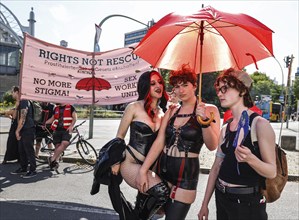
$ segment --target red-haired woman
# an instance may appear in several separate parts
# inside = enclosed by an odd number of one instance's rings
[[[157,173],[163,180],[167,182],[171,189],[170,196],[164,207],[165,211],[166,219],[171,220],[175,219],[178,220],[185,219],[192,203],[195,201],[200,168],[199,163],[199,154],[204,142],[209,150],[214,150],[217,146],[220,127],[220,119],[219,112],[216,106],[203,103],[198,103],[195,92],[197,87],[196,80],[196,74],[189,67],[185,65],[178,71],[171,71],[169,82],[174,87],[174,91],[180,101],[180,105],[175,105],[168,110],[164,117],[157,137],[151,148],[151,149],[139,171],[137,181],[138,189],[142,192],[146,192],[152,185],[148,173],[151,165],[158,157]],[[200,116],[204,121],[209,121],[210,112],[214,113],[214,121],[206,125],[199,123],[197,119]]]
[[[130,128],[130,138],[125,153],[125,160],[119,164],[112,166],[112,174],[117,175],[120,169],[121,175],[128,185],[137,189],[137,186],[135,182],[139,170],[157,135],[161,125],[161,121],[165,111],[168,98],[165,88],[165,84],[161,75],[156,71],[147,71],[140,76],[137,86],[138,97],[137,101],[131,103],[126,107],[117,132],[117,138],[124,139],[129,128]],[[169,193],[168,187],[158,178],[151,177],[148,171],[148,177],[152,187],[148,190],[146,194],[138,194],[135,210],[138,219],[148,219],[164,204],[168,197]]]

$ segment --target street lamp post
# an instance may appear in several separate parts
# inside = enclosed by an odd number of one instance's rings
[[[96,31],[94,41],[94,47],[92,56],[93,60],[96,52],[100,52],[100,48],[98,43],[99,41],[102,29],[102,26],[107,19],[114,17],[121,17],[129,19],[141,24],[147,27],[148,29],[150,26],[150,25],[143,23],[135,19],[128,16],[123,15],[119,14],[114,14],[106,17],[98,24],[100,25],[96,25]],[[90,108],[90,112],[89,135],[89,139],[93,138],[93,124],[94,116],[95,98],[95,86],[93,83],[92,96],[92,104]],[[92,78],[94,78],[95,77],[94,64],[92,66]],[[93,82],[94,84],[94,79]]]
[[[278,145],[280,145],[281,137],[282,133],[283,121],[283,117],[282,110],[283,112],[283,107],[284,106],[280,105],[280,116],[281,124],[279,136],[278,141]],[[284,75],[282,67],[280,63],[276,58],[275,56],[274,58],[278,64],[281,70],[282,78],[281,98],[283,96],[284,84]]]
[[[288,128],[289,121],[290,115],[290,95],[291,77],[291,73],[293,58],[294,58],[292,54],[291,56],[286,56],[284,60],[288,69],[288,75],[287,82],[286,93],[285,104],[286,122],[286,128]]]

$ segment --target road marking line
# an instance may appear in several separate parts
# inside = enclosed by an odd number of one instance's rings
[[[81,207],[69,205],[59,204],[54,204],[49,202],[45,202],[27,201],[18,201],[6,200],[5,202],[17,204],[32,206],[42,207],[59,209],[76,211],[94,213],[101,214],[118,215],[115,211],[109,210],[104,210],[100,208],[91,208]]]

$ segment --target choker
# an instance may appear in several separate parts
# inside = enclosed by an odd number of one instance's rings
[[[176,117],[183,117],[181,118],[186,117],[190,117],[194,115],[194,113],[189,113],[191,114],[177,114]]]

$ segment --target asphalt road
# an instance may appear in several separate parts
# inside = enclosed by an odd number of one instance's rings
[[[46,165],[38,164],[38,175],[30,179],[24,179],[17,175],[9,174],[19,166],[16,163],[0,165],[0,182],[1,186],[0,195],[0,219],[5,220],[23,220],[29,219],[33,220],[38,219],[48,220],[52,219],[59,220],[103,220],[118,219],[117,215],[113,209],[109,198],[107,186],[101,185],[100,192],[92,197],[89,193],[91,188],[93,176],[93,168],[87,165],[61,162],[59,169],[61,174],[49,170]],[[298,206],[299,208],[299,182],[288,182],[280,199],[274,203],[268,205],[267,209],[268,211],[269,219],[299,219]],[[208,176],[207,174],[200,174],[197,197],[188,214],[187,219],[197,219],[197,213],[203,197],[204,191]],[[136,191],[123,182],[121,185],[121,189],[128,200],[133,203],[135,200]],[[210,203],[210,219],[215,219],[215,205],[213,196]]]
[[[24,179],[17,175],[9,174],[19,166],[14,163],[4,165],[0,164],[0,219],[2,220],[53,219],[57,220],[68,219],[72,220],[115,219],[119,219],[113,209],[108,194],[107,186],[102,185],[99,193],[93,196],[89,194],[92,185],[93,171],[92,167],[78,163],[70,163],[62,162],[60,165],[60,175],[54,172],[49,170],[46,165],[39,164],[37,169],[38,173],[36,177],[29,179]],[[280,199],[274,203],[267,205],[269,219],[299,219],[299,182],[288,182]],[[97,120],[94,124],[94,138],[90,140],[97,149],[109,140],[115,136],[119,120]],[[197,192],[197,197],[188,214],[187,219],[189,220],[197,219],[197,214],[203,197],[208,174],[200,174],[200,179]],[[121,189],[128,200],[133,203],[135,200],[136,191],[123,182],[121,185]],[[6,146],[6,138],[5,134],[0,134],[0,161],[2,161]],[[287,130],[283,129],[283,135],[296,135],[298,140],[298,124],[291,123],[292,129]],[[0,132],[8,131],[9,125],[9,120],[0,117]],[[215,207],[214,198],[212,198],[210,204],[210,219],[215,219]],[[65,155],[76,155],[73,147],[69,147]],[[280,124],[273,124],[276,134],[279,130]],[[88,122],[84,126],[88,137]]]

